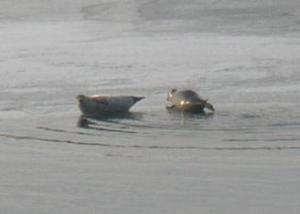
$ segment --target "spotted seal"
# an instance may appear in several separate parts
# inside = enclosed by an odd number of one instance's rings
[[[86,96],[81,94],[77,96],[78,104],[79,107],[81,111],[84,115],[96,116],[100,116],[104,114],[126,113],[135,103],[143,99],[145,97],[127,96],[101,96],[97,95],[91,96]]]
[[[195,113],[199,113],[204,112],[204,108],[211,110],[213,113],[215,110],[213,106],[213,105],[208,102],[200,97],[197,93],[191,90],[181,90],[173,89],[168,93],[167,100],[170,104],[171,105],[167,105],[167,109],[175,109],[187,112]]]

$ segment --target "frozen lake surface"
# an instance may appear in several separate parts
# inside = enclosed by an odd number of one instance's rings
[[[233,0],[213,1],[195,0],[187,2],[176,0],[113,0],[62,0],[45,1],[31,0],[21,3],[16,0],[0,1],[0,124],[0,202],[1,212],[13,214],[20,213],[175,213],[299,213],[300,209],[300,102],[300,2],[289,0],[237,1]],[[132,108],[130,117],[92,120],[93,124],[88,127],[79,127],[80,114],[76,101],[77,94],[132,95],[147,97]],[[215,114],[193,115],[167,112],[165,108],[167,92],[172,88],[196,90],[203,97],[209,99],[216,109]]]

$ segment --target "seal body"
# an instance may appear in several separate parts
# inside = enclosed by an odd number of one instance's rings
[[[134,104],[144,98],[145,97],[125,96],[97,96],[99,95],[92,96],[78,95],[77,97],[78,103],[78,105],[81,111],[84,115],[96,116],[100,116],[104,114],[127,113]]]
[[[168,107],[167,105],[167,109],[175,109],[188,112],[195,113],[200,113],[204,112],[205,107],[206,108],[212,111],[214,111],[214,107],[209,103],[205,100],[200,97],[197,93],[191,90],[181,90],[173,89],[168,93],[167,100],[170,104]]]

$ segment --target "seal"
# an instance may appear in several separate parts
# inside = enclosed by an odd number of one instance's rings
[[[77,96],[78,104],[79,108],[83,114],[83,115],[90,116],[102,116],[105,114],[118,114],[127,113],[132,106],[137,102],[143,99],[145,97],[127,96],[98,96],[100,95],[86,96],[81,94]]]
[[[211,110],[213,113],[215,110],[213,106],[213,105],[208,102],[207,103],[208,99],[205,100],[200,97],[197,93],[191,90],[181,90],[173,89],[168,93],[167,100],[169,103],[170,101],[170,105],[167,105],[167,109],[176,109],[182,111],[194,113],[204,113],[204,108]]]

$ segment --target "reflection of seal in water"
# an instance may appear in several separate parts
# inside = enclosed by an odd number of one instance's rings
[[[78,95],[77,98],[79,107],[81,111],[84,115],[99,116],[105,114],[124,113],[128,112],[131,107],[137,102],[144,98],[145,97],[125,96],[92,96]]]
[[[207,100],[202,99],[197,93],[191,90],[185,90],[179,91],[176,89],[172,89],[168,94],[167,101],[168,101],[172,104],[169,106],[167,106],[167,109],[175,109],[183,111],[195,113],[199,113],[204,112],[205,107],[206,108],[212,111],[216,111],[215,110],[212,104],[208,103]]]
[[[122,133],[136,133],[138,132],[128,130],[114,129],[107,128],[105,127],[101,127],[99,123],[93,122],[89,119],[84,116],[81,115],[78,120],[77,122],[77,126],[80,128],[91,129],[99,131],[117,132]]]

